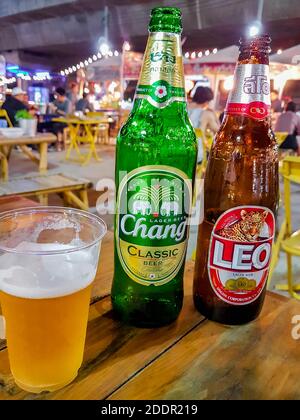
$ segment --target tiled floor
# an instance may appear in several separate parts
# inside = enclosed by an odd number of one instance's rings
[[[91,210],[96,211],[96,202],[101,193],[96,191],[96,186],[99,180],[107,179],[114,180],[114,169],[115,145],[109,145],[107,146],[99,146],[99,153],[102,159],[100,163],[93,160],[86,166],[82,166],[77,162],[72,160],[66,161],[64,152],[55,152],[49,153],[49,170],[52,172],[61,172],[86,178],[93,182],[93,189],[89,194]],[[11,177],[24,174],[28,174],[37,169],[34,163],[30,161],[19,152],[14,150],[12,154],[9,166]],[[282,253],[278,264],[274,273],[270,289],[274,290],[276,284],[286,282],[286,270],[285,255]],[[300,229],[300,207],[299,205],[300,187],[295,186],[292,190],[292,199],[293,205],[292,209],[294,230]],[[192,226],[190,234],[190,241],[188,251],[188,257],[190,257],[195,246],[197,238],[197,226]],[[293,258],[294,279],[300,279],[300,258]],[[105,215],[104,218],[110,230],[113,229],[113,215]],[[53,196],[50,199],[50,204],[61,204],[60,198]],[[283,211],[281,207],[279,214],[279,223],[282,218]]]

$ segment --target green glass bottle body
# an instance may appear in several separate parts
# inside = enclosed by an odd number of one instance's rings
[[[195,134],[188,117],[185,97],[180,37],[181,27],[179,10],[171,8],[153,9],[149,27],[150,33],[141,74],[132,111],[127,121],[121,130],[117,139],[116,164],[115,268],[112,290],[112,303],[115,312],[122,321],[142,327],[154,327],[172,323],[178,316],[183,304],[183,277],[188,231],[188,223],[192,194],[192,182],[195,172],[197,149]]]

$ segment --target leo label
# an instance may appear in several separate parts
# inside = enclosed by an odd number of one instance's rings
[[[226,108],[226,113],[234,115],[244,115],[259,120],[266,118],[270,113],[270,91],[269,66],[262,64],[238,64],[235,71],[234,82],[234,86],[229,96]]]
[[[175,168],[167,166],[154,165],[141,167],[130,172],[120,183],[117,200],[116,231],[116,246],[120,262],[125,272],[133,281],[147,286],[151,285],[158,286],[165,284],[173,280],[178,273],[184,262],[187,244],[188,220],[191,206],[192,186],[185,173]]]
[[[242,206],[233,208],[223,213],[217,221],[212,231],[209,250],[208,269],[211,286],[218,297],[226,303],[234,305],[245,305],[254,302],[260,295],[264,289],[267,279],[269,268],[275,228],[275,221],[273,213],[267,208],[256,206]]]
[[[154,106],[158,108],[163,108],[174,101],[185,102],[185,95],[183,71],[183,63],[181,50],[180,35],[171,33],[158,32],[150,33],[145,53],[143,65],[140,78],[136,92],[136,98],[142,98],[147,100]]]

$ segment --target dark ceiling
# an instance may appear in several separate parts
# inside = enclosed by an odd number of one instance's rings
[[[0,22],[1,28],[0,51],[6,55],[8,60],[20,64],[51,68],[57,70],[75,63],[96,52],[98,38],[104,35],[104,7],[108,6],[109,17],[108,22],[108,38],[113,49],[120,49],[124,40],[128,40],[136,51],[143,51],[145,46],[150,9],[156,6],[169,6],[180,7],[183,13],[184,37],[184,50],[191,51],[217,47],[219,49],[236,43],[247,27],[261,15],[264,32],[270,33],[273,40],[273,50],[289,47],[300,43],[300,0],[188,0],[184,1],[176,0],[161,1],[143,0],[0,0]]]

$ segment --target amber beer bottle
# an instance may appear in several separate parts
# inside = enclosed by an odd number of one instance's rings
[[[234,85],[228,99],[223,122],[215,138],[209,158],[204,184],[204,219],[199,228],[198,244],[194,280],[194,300],[196,308],[209,319],[229,325],[243,324],[254,320],[260,313],[265,295],[275,224],[275,217],[278,201],[278,158],[276,141],[270,125],[270,114],[269,52],[270,37],[265,35],[240,40],[240,53],[234,76]]]

